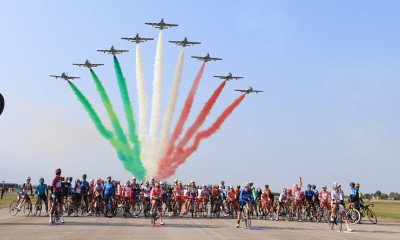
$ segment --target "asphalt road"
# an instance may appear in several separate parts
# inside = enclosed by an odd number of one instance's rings
[[[10,216],[7,209],[0,209],[0,239],[5,239],[9,240],[18,239],[52,239],[80,239],[169,239],[201,240],[210,239],[298,239],[400,239],[400,222],[378,221],[377,226],[364,221],[363,224],[351,225],[356,231],[352,233],[342,232],[328,230],[328,223],[301,222],[293,222],[262,220],[252,220],[253,229],[245,229],[243,222],[238,230],[235,226],[237,221],[230,219],[198,219],[184,218],[164,219],[166,226],[150,226],[150,219],[138,218],[123,218],[118,216],[110,219],[103,217],[65,217],[65,224],[58,224],[54,225],[48,224],[48,217],[24,217],[21,212],[16,216]]]

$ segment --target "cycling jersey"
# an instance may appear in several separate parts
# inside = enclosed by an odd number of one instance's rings
[[[262,193],[261,198],[262,205],[269,205],[271,200],[268,194],[263,194]]]
[[[78,183],[76,183],[75,186],[75,194],[81,194],[81,185]]]
[[[117,184],[116,188],[115,186],[115,193],[118,197],[119,196],[122,194],[122,189],[120,184]]]
[[[252,190],[247,191],[244,189],[243,189],[240,194],[240,196],[239,200],[243,202],[254,202],[254,199]]]
[[[133,189],[131,185],[124,185],[122,189],[122,195],[125,197],[133,197]]]
[[[150,197],[152,200],[153,198],[158,200],[159,199],[160,199],[162,194],[161,189],[154,188],[151,190]]]
[[[301,195],[302,181],[300,177],[300,181],[298,187],[293,189],[294,200],[295,199],[297,201],[301,201]]]
[[[197,188],[193,187],[191,187],[190,189],[189,187],[188,194],[189,192],[189,196],[191,199],[195,199],[197,196]]]
[[[350,201],[353,203],[359,200],[359,194],[357,188],[352,188],[351,191],[350,197]]]
[[[96,185],[94,188],[93,192],[95,196],[95,197],[100,196],[104,195],[103,194],[104,189],[103,188],[101,185]]]
[[[212,195],[213,197],[217,197],[220,196],[221,192],[218,188],[213,188],[212,191]]]
[[[152,189],[149,184],[149,186],[145,186],[145,184],[142,189],[144,193],[144,197],[149,198],[150,196],[150,194]]]
[[[113,195],[114,197],[115,193],[115,188],[113,183],[109,182],[107,182],[106,184],[105,182],[104,188],[105,194],[108,195]]]
[[[89,189],[89,183],[86,181],[82,181],[81,184],[81,191],[83,194],[87,194],[86,193]]]
[[[175,189],[174,196],[181,197],[182,197],[183,191],[183,187],[181,186],[176,186]]]
[[[38,184],[36,188],[36,189],[38,193],[36,194],[40,195],[44,195],[46,194],[46,190],[48,186],[45,184]]]
[[[30,183],[24,183],[22,186],[22,190],[23,194],[27,194],[29,189],[31,192],[32,195],[32,184]]]
[[[93,184],[89,184],[88,191],[89,194],[93,194],[94,189],[95,185]]]
[[[338,193],[335,193],[335,191],[332,191],[331,194],[331,205],[335,204],[336,201],[338,201],[339,205],[339,210],[340,212],[344,212],[345,210],[343,205],[344,201],[344,193],[342,191],[338,191]]]
[[[306,200],[310,202],[311,201],[313,201],[313,196],[314,198],[315,194],[313,190],[306,190],[305,192],[305,196]]]
[[[62,191],[62,181],[60,176],[55,176],[52,181],[53,193],[61,193]]]
[[[321,191],[319,195],[319,197],[320,201],[324,203],[328,202],[330,197],[330,193],[326,191]]]
[[[286,194],[282,192],[281,194],[280,192],[279,201],[280,202],[286,202],[288,200],[289,196],[286,192]]]
[[[228,201],[235,201],[236,199],[236,192],[233,190],[229,190],[227,193],[227,197]]]
[[[203,198],[208,198],[209,194],[209,191],[207,190],[203,190],[203,188],[200,192],[200,196]]]

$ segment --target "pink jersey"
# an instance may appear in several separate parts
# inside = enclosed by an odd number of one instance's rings
[[[150,199],[153,199],[153,197],[156,199],[160,199],[162,194],[162,193],[161,189],[153,188],[151,191],[150,195]]]
[[[56,175],[53,179],[52,182],[53,192],[56,193],[61,192],[62,190],[62,184],[61,184],[62,182],[61,177]]]

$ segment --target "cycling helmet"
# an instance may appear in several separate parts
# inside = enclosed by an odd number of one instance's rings
[[[126,185],[127,184],[131,182],[128,180],[125,181]]]
[[[253,182],[251,182],[248,184],[252,186],[253,184]]]
[[[104,184],[104,180],[101,180],[101,183]]]
[[[307,188],[311,188],[312,187],[310,183],[309,185],[308,183]]]
[[[356,188],[360,187],[360,184],[359,183],[356,183],[355,187],[358,187]]]
[[[245,186],[243,187],[249,187],[249,184],[247,183],[243,185]]]
[[[299,185],[295,184],[294,183],[293,188],[297,189],[299,187],[297,186]]]
[[[82,178],[86,178],[87,176],[88,175],[84,174],[83,173]]]
[[[354,182],[350,182],[350,184],[349,185],[354,187],[355,185],[355,183]]]
[[[40,177],[39,183],[40,181],[44,181],[44,180],[43,176],[41,179]]]
[[[139,181],[141,182],[138,184],[143,185],[143,181]]]
[[[179,180],[178,184],[182,184],[181,180],[180,182]]]
[[[325,185],[321,185],[323,186],[321,187],[326,189],[328,187]]]
[[[235,189],[234,188],[233,184],[232,186],[230,186],[231,189]]]
[[[145,184],[149,184],[149,181],[146,181]]]
[[[287,188],[283,188],[283,192],[288,190],[287,189]]]
[[[265,188],[269,188],[269,185],[267,184],[266,183]]]
[[[155,180],[153,176],[151,179],[151,180]]]
[[[205,185],[204,183],[202,186],[203,188],[207,186]]]
[[[160,181],[159,184],[162,185],[165,183],[162,181]]]
[[[226,183],[222,180],[221,183],[222,184]]]
[[[178,183],[178,179],[176,179],[175,178],[174,183]]]
[[[333,182],[333,186],[332,184],[333,188],[337,187],[338,183],[337,182]]]
[[[94,182],[94,181],[93,177],[91,180],[90,178],[90,182]]]
[[[76,178],[75,183],[80,183],[80,181],[81,180],[77,179]]]
[[[67,178],[71,181],[73,180],[73,177],[71,177]]]
[[[315,185],[312,186],[314,190],[316,187],[316,185]]]
[[[212,186],[215,188],[218,186],[215,184]]]
[[[155,187],[160,187],[160,185],[157,181],[157,183],[155,183]]]
[[[291,194],[293,192],[291,191],[293,190],[289,189],[287,190],[288,194]]]
[[[58,167],[55,171],[56,176],[57,175],[60,175],[61,173],[61,169],[59,168]]]
[[[110,179],[111,181],[112,177],[110,175],[109,177],[108,175],[107,180]]]
[[[97,180],[96,184],[99,185],[101,184],[101,181],[99,180]]]
[[[194,183],[196,181],[192,180],[191,179],[190,183]]]
[[[261,188],[259,187],[258,186],[257,191],[261,191]]]
[[[230,186],[227,186],[228,191],[230,188]]]
[[[28,175],[27,180],[31,180],[31,176],[30,178]]]
[[[119,180],[115,180],[115,183],[119,184],[121,182]]]
[[[237,188],[240,189],[242,187],[239,185],[237,185]]]
[[[265,191],[261,192],[265,195],[266,193],[267,195],[267,191],[263,190]]]

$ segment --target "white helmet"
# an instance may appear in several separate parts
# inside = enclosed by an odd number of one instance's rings
[[[28,175],[27,180],[31,180],[31,177],[29,176]]]
[[[174,183],[178,183],[178,179],[176,179],[175,178]]]

